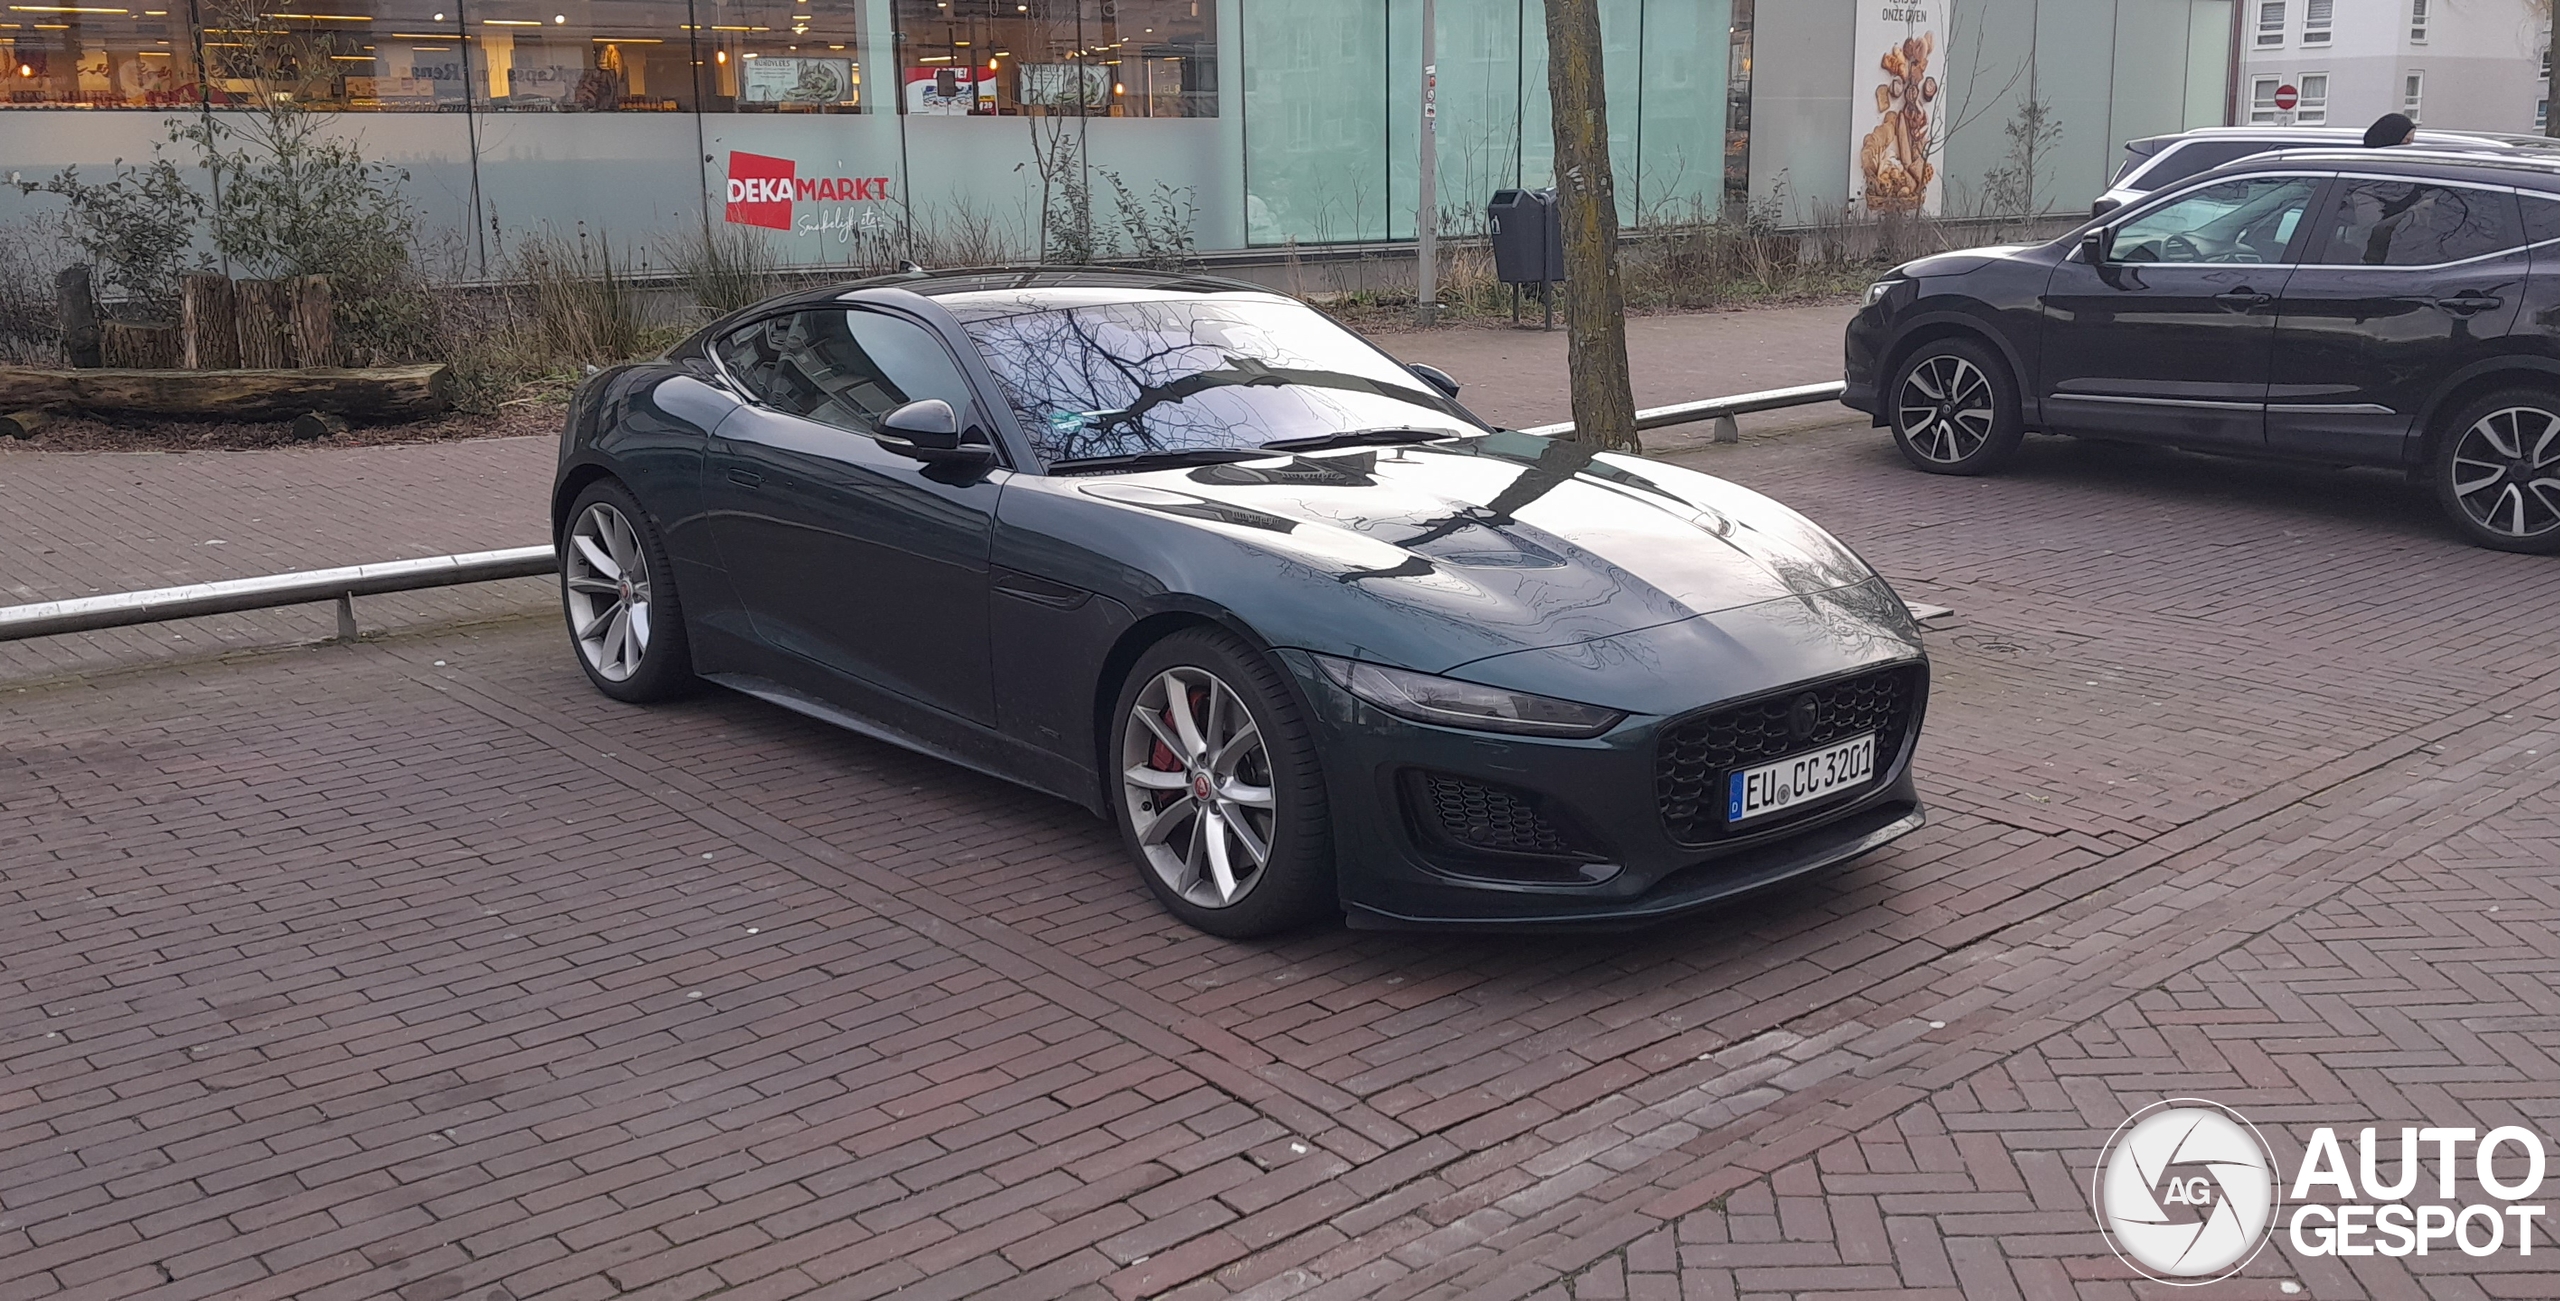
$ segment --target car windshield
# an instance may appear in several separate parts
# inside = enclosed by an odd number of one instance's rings
[[[1444,396],[1340,326],[1301,304],[1253,299],[1166,297],[985,317],[967,326],[1046,466],[1105,458],[1250,450],[1271,444],[1383,429],[1452,435],[1484,432]]]

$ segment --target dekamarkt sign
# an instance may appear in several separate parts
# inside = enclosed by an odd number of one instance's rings
[[[728,158],[724,218],[727,223],[847,239],[864,224],[851,205],[889,199],[889,177],[799,176],[795,160],[732,150]]]

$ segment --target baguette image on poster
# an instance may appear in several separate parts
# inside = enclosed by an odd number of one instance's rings
[[[1937,214],[1942,192],[1936,157],[1942,83],[1937,62],[1940,45],[1936,4],[1877,4],[1870,0],[1860,13],[1855,66],[1858,83],[1852,91],[1853,167],[1850,186],[1863,210],[1871,214],[1900,213]]]

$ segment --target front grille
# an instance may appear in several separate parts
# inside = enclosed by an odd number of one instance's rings
[[[1496,853],[1561,857],[1575,854],[1567,840],[1524,796],[1507,788],[1444,774],[1427,772],[1416,775],[1422,811],[1449,842],[1464,848]]]
[[[1923,670],[1917,665],[1901,665],[1802,689],[1792,689],[1676,722],[1665,728],[1657,748],[1657,794],[1662,814],[1673,840],[1686,844],[1708,843],[1724,835],[1725,782],[1732,769],[1782,758],[1869,731],[1877,732],[1876,766],[1880,776],[1898,756],[1917,701]],[[1790,723],[1798,699],[1813,697],[1819,720],[1809,732],[1799,735]],[[1780,825],[1792,819],[1788,815],[1772,815],[1751,825]]]

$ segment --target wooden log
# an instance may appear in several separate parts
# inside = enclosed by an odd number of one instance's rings
[[[303,276],[293,281],[292,331],[296,365],[306,368],[333,366],[337,361],[333,322],[334,297],[330,279],[325,276]]]
[[[281,370],[293,366],[290,327],[292,311],[292,282],[288,280],[241,280],[235,285],[240,365],[246,369]]]
[[[324,368],[219,371],[63,370],[0,366],[0,411],[44,406],[166,415],[227,416],[240,419],[287,420],[309,412],[330,412],[373,423],[412,419],[439,413],[451,407],[451,367],[441,364],[357,369]]]
[[[178,368],[180,361],[179,327],[108,320],[99,323],[101,357],[107,367],[149,370]]]
[[[41,409],[31,409],[0,416],[0,437],[24,439],[34,436],[57,418],[52,412]]]
[[[343,415],[327,412],[314,411],[304,413],[292,422],[290,433],[297,440],[310,441],[347,432],[352,425]]]
[[[81,265],[66,268],[57,275],[57,302],[66,361],[74,368],[90,368],[102,365],[97,313],[89,266]]]
[[[180,276],[181,362],[186,368],[201,370],[236,369],[240,364],[236,298],[230,278],[215,272],[191,272]]]

